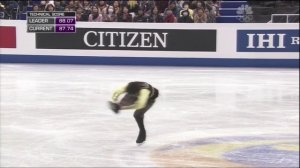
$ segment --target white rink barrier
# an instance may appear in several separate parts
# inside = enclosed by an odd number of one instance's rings
[[[101,22],[97,23],[81,22],[76,23],[77,33],[27,33],[27,28],[26,21],[20,20],[0,20],[0,55],[1,63],[46,63],[69,64],[85,64],[118,65],[183,66],[203,66],[226,67],[299,67],[299,24],[295,23],[283,23],[233,24],[208,24],[154,23],[107,23]]]

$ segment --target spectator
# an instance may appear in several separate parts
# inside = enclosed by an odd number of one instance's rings
[[[61,5],[61,1],[56,1],[58,0],[54,1],[55,9],[55,11],[64,11],[64,7]]]
[[[209,2],[213,5],[211,6],[214,6],[217,12],[219,9],[220,5],[220,1],[214,0],[208,0],[212,2]],[[296,1],[293,1],[290,3],[294,2]],[[299,6],[299,5],[298,4],[298,6]]]
[[[215,23],[216,21],[216,15],[215,11],[211,10],[210,12],[208,9],[205,9],[205,13],[207,16],[207,23]]]
[[[151,9],[153,9],[155,5],[155,2],[152,0],[141,0],[139,3],[139,7],[143,9],[144,9],[144,13],[146,16],[150,16],[151,12]]]
[[[5,10],[5,6],[1,3],[3,2],[0,2],[0,9],[1,11]]]
[[[206,7],[208,10],[213,12],[216,13],[217,9],[217,4],[214,4],[213,1],[209,0],[210,1],[205,1]]]
[[[159,13],[163,13],[166,11],[163,11],[167,8],[168,8],[170,1],[170,0],[169,1],[165,0],[166,1],[160,1],[155,4],[159,10]]]
[[[5,13],[2,13],[2,17],[4,17],[4,19],[17,19],[17,13],[18,3],[15,1],[4,1],[0,2],[2,3],[2,11]]]
[[[216,17],[219,16],[219,2],[217,1],[209,1],[208,4],[209,6],[211,3],[211,10],[209,11],[210,13],[211,22],[209,23],[213,23],[216,22]],[[298,9],[299,11],[299,8]]]
[[[118,22],[132,22],[132,16],[129,12],[129,10],[128,6],[123,6],[121,14],[118,16]]]
[[[150,22],[159,23],[163,22],[163,18],[160,14],[157,6],[156,6],[151,10],[150,21]]]
[[[104,14],[106,14],[107,9],[108,5],[107,6],[106,1],[100,0],[98,4],[99,12],[99,13]]]
[[[91,10],[91,6],[90,1],[86,0],[84,0],[83,3],[83,7],[82,7],[84,11],[90,11]]]
[[[6,18],[5,15],[6,17],[5,12],[5,7],[0,1],[0,19],[6,19]]]
[[[164,17],[164,22],[169,23],[173,23],[177,22],[177,20],[171,9],[168,8],[166,12],[165,19]]]
[[[76,8],[81,7],[82,9],[83,6],[81,1],[77,0],[75,0],[74,3],[75,9],[78,9]]]
[[[180,11],[178,7],[178,6],[175,1],[173,1],[169,3],[169,7],[166,9],[164,13],[165,13],[165,16],[168,9],[171,9],[173,13],[175,16],[175,17],[179,17],[179,13]]]
[[[64,11],[67,11],[65,12],[70,11],[71,11],[69,7],[70,6],[66,6],[64,9]]]
[[[117,20],[117,15],[115,14],[114,7],[112,6],[108,6],[105,14],[103,14],[103,22],[116,22]]]
[[[113,4],[114,11],[115,15],[119,15],[121,12],[120,2],[118,1],[114,1]]]
[[[121,11],[123,7],[128,5],[127,2],[129,0],[121,0],[120,3]],[[121,12],[122,14],[122,11]]]
[[[113,6],[113,0],[105,0],[106,4],[109,6]]]
[[[68,5],[67,4],[66,0],[60,0],[62,1],[56,0],[54,1],[59,1],[61,6],[64,8]]]
[[[51,0],[35,0],[35,2],[39,2],[41,5],[45,5]]]
[[[92,11],[90,15],[89,14],[89,18],[88,21],[91,22],[102,22],[102,18],[103,20],[102,15],[103,14],[99,13],[99,11],[97,7],[98,6],[93,6],[92,9]]]
[[[32,11],[34,11],[35,12],[40,11],[39,5],[35,4],[36,5],[33,5]]]
[[[27,11],[27,6],[29,5],[28,2],[24,1],[18,1],[19,11],[21,13],[26,13]]]
[[[194,10],[194,14],[195,13],[202,9],[205,9],[205,3],[201,3],[204,1],[200,2],[199,0],[196,4],[196,6]]]
[[[127,5],[128,3],[129,9],[129,13],[134,12],[132,13],[137,13],[138,12],[138,8],[139,8],[137,0],[128,0]]]
[[[84,0],[82,6],[82,21],[88,21],[89,16],[91,13],[91,5],[90,1],[86,0]]]
[[[195,8],[196,10],[197,3],[200,1],[196,0],[192,0],[190,3],[190,9],[194,10]]]
[[[194,22],[190,15],[189,10],[183,10],[181,13],[182,16],[178,19],[178,22],[181,23],[193,23]]]
[[[183,9],[180,11],[180,15],[178,16],[182,17],[183,10],[184,11],[188,11],[190,17],[193,19],[193,10],[189,8],[189,4],[190,3],[187,2],[183,3]]]
[[[70,11],[75,11],[75,5],[74,0],[70,0],[68,4],[68,9],[69,7]]]
[[[48,2],[45,6],[45,11],[53,12],[55,10],[55,6],[53,1]]]
[[[145,17],[143,8],[138,8],[138,12],[136,16],[134,17],[133,22],[147,22],[147,18]]]
[[[178,3],[179,8],[182,9],[183,9],[183,8],[185,1],[186,0],[179,0]]]
[[[76,21],[83,21],[83,9],[80,7],[79,6],[76,10]]]
[[[45,7],[47,3],[46,1],[40,1],[40,7],[41,11],[44,11],[46,8]]]
[[[1,17],[5,17],[7,19],[16,19],[20,13],[26,12],[27,6],[32,4],[36,4],[39,6],[33,7],[35,11],[45,11],[43,10],[52,11],[75,11],[82,14],[78,14],[77,19],[81,21],[88,21],[92,12],[92,6],[95,5],[98,7],[98,14],[102,14],[102,22],[104,17],[105,16],[110,16],[110,14],[106,15],[108,9],[109,3],[114,9],[114,19],[108,19],[111,21],[115,20],[116,21],[128,22],[130,18],[136,22],[160,22],[164,21],[171,22],[177,22],[178,20],[182,21],[183,18],[179,19],[182,15],[181,14],[184,10],[188,11],[190,16],[196,23],[205,21],[205,16],[206,14],[207,22],[212,23],[216,22],[216,17],[219,15],[218,12],[220,4],[219,5],[220,1],[216,0],[169,0],[165,1],[151,0],[92,0],[39,0],[19,1],[14,0],[10,1],[0,1],[5,7],[7,9],[1,8]],[[176,18],[174,19],[172,15],[166,13],[170,8],[173,14]],[[139,14],[138,9],[144,9],[143,14]],[[123,10],[124,5],[128,7],[124,9],[126,11],[124,14]],[[161,15],[162,11],[165,14]],[[135,14],[138,17],[134,17]],[[204,9],[204,14],[202,14]],[[197,17],[195,19],[192,17]]]
[[[198,10],[194,13],[194,22],[197,23],[207,23],[207,16],[203,8],[202,8]]]

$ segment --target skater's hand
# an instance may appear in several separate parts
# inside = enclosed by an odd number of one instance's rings
[[[125,93],[126,89],[126,87],[124,87],[117,89],[113,94],[112,99],[115,103],[118,99],[118,98],[121,94]]]
[[[115,102],[117,102],[118,99],[117,96],[113,96],[115,97],[112,97],[112,101]]]

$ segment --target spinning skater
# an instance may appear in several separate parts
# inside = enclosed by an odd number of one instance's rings
[[[158,96],[159,95],[159,91],[146,82],[130,82],[125,86],[116,90],[113,94],[112,99],[113,100],[109,102],[110,107],[115,113],[119,113],[119,110],[133,109],[137,110],[134,113],[134,117],[136,121],[139,128],[139,134],[137,138],[136,143],[143,143],[146,139],[146,131],[144,125],[144,115],[151,107],[155,102],[155,100]],[[119,96],[125,93],[127,94],[122,98],[122,99],[118,101]]]

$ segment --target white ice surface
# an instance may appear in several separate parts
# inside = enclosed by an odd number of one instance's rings
[[[299,69],[251,69],[193,68],[147,67],[105,66],[53,65],[11,64],[0,64],[0,86],[1,148],[0,166],[23,166],[36,167],[75,166],[79,167],[124,166],[160,166],[149,157],[152,151],[164,145],[203,138],[216,137],[271,135],[289,134],[299,136]],[[151,110],[146,113],[145,122],[147,133],[147,142],[141,146],[136,146],[135,141],[138,131],[132,111],[125,111],[117,115],[110,111],[107,107],[107,102],[115,88],[135,80],[148,82],[160,90],[160,96]]]

